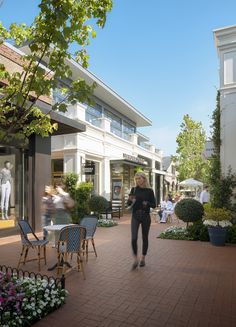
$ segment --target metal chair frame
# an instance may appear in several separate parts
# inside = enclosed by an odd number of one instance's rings
[[[57,254],[58,258],[57,267],[57,274],[59,274],[59,271],[62,270],[62,274],[65,274],[71,271],[72,269],[77,268],[78,271],[82,271],[83,278],[86,279],[85,274],[83,263],[81,256],[83,253],[82,246],[86,236],[86,230],[84,227],[77,225],[71,225],[63,228],[60,232],[57,248]],[[76,266],[71,266],[68,260],[70,254],[71,256],[71,260],[74,253],[78,256],[76,258],[77,262]]]
[[[86,216],[81,220],[80,225],[81,226],[86,228],[86,237],[83,244],[83,251],[86,255],[86,262],[88,262],[88,254],[90,253],[94,253],[97,258],[97,253],[94,240],[94,235],[96,231],[97,224],[98,218],[95,216]],[[93,247],[93,251],[89,251],[89,241],[91,241]],[[89,225],[88,222],[92,222],[93,223]]]
[[[18,270],[20,265],[20,264],[24,264],[27,262],[38,260],[38,269],[40,272],[41,266],[41,260],[44,260],[45,265],[47,264],[46,259],[46,246],[48,242],[48,240],[40,240],[34,232],[28,221],[24,220],[20,220],[18,223],[20,230],[22,245],[22,249],[18,263],[17,268]],[[27,259],[28,253],[30,248],[38,250],[37,251],[37,258],[35,258]],[[34,237],[34,240],[30,240],[27,235],[30,234]],[[41,257],[41,250],[43,250],[43,254]]]

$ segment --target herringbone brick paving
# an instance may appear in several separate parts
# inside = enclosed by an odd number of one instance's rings
[[[152,223],[150,234],[150,245],[145,267],[131,272],[132,259],[130,243],[130,217],[126,216],[119,221],[119,226],[111,228],[98,228],[95,241],[99,258],[90,253],[88,264],[85,264],[86,280],[82,279],[82,274],[75,271],[69,274],[66,280],[66,287],[69,292],[66,305],[49,315],[35,325],[37,327],[60,327],[71,326],[90,327],[95,326],[104,327],[109,326],[114,327],[118,326],[173,327],[197,326],[221,327],[236,326],[236,246],[228,245],[224,247],[214,247],[208,243],[200,242],[165,240],[155,238],[166,225]],[[17,237],[0,239],[0,250],[1,262],[8,265],[15,266],[20,252],[20,244]],[[55,262],[55,249],[48,247],[48,266]],[[33,262],[26,265],[27,270],[36,271],[37,263]],[[47,273],[45,267],[42,273]]]

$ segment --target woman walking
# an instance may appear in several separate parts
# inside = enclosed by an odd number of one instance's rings
[[[53,198],[54,190],[52,186],[47,186],[46,184],[45,189],[44,195],[42,198],[42,203],[44,207],[44,211],[42,217],[42,227],[45,227],[51,225],[51,222],[53,219],[55,211],[55,206],[53,202]],[[47,239],[48,235],[48,231],[47,230],[43,228],[43,231],[44,239]]]
[[[146,175],[142,172],[137,172],[134,177],[136,186],[132,188],[129,197],[127,205],[132,207],[131,233],[132,243],[131,241],[134,258],[134,262],[132,266],[132,270],[136,269],[138,266],[143,267],[145,266],[145,257],[147,253],[148,247],[148,236],[151,223],[150,212],[150,208],[156,208],[156,201],[153,190],[150,187]],[[142,239],[143,243],[142,248],[142,255],[139,263],[138,256],[138,250],[137,246],[138,234],[140,224],[142,229]]]
[[[57,194],[53,195],[53,202],[55,206],[55,216],[54,221],[55,219],[55,224],[67,224],[71,223],[71,217],[68,210],[66,206],[68,201],[70,201],[70,195],[65,190],[66,186],[62,183],[58,183],[60,184],[56,184],[55,191],[56,189],[56,193]]]

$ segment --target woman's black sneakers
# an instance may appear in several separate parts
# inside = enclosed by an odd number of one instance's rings
[[[138,261],[135,261],[132,266],[131,270],[133,271],[134,270],[138,267]]]
[[[140,267],[144,267],[145,265],[145,261],[143,260],[141,260],[139,265]]]

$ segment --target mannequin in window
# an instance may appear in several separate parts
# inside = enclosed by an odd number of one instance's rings
[[[0,175],[1,193],[1,209],[2,219],[8,219],[8,214],[9,202],[11,191],[11,183],[12,179],[11,174],[11,170],[13,167],[9,160],[4,162],[4,168],[0,171]]]

